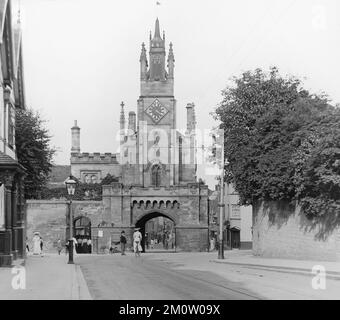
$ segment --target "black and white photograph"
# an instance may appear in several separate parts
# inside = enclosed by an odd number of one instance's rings
[[[340,2],[336,0],[41,0],[0,0],[0,300],[61,301],[111,301],[110,314],[126,319],[158,317],[204,315],[208,318],[219,317],[226,319],[228,312],[223,303],[230,300],[340,300]]]

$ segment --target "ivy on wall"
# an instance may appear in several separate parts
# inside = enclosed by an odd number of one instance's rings
[[[108,174],[102,181],[101,183],[90,184],[81,182],[77,179],[73,178],[77,181],[76,191],[72,199],[75,200],[82,201],[86,200],[101,201],[102,199],[102,185],[109,185],[114,182],[119,182],[118,178]],[[67,191],[66,187],[48,188],[44,188],[41,193],[41,199],[45,200],[60,199],[68,199],[68,195]]]

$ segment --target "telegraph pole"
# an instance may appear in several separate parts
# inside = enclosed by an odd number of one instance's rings
[[[220,139],[222,140],[221,147],[221,169],[220,184],[221,182],[220,189],[220,199],[219,208],[220,212],[219,227],[219,233],[220,231],[219,240],[219,244],[218,259],[224,259],[224,245],[223,236],[224,216],[224,206],[225,208],[224,199],[224,166],[225,162],[224,157],[224,139]]]

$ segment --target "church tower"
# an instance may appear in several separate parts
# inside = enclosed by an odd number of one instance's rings
[[[147,53],[143,42],[140,58],[140,96],[138,100],[138,112],[137,116],[138,122],[138,155],[141,181],[139,182],[144,186],[167,186],[176,184],[175,169],[175,143],[176,135],[174,134],[176,127],[176,101],[174,97],[174,57],[172,45],[170,42],[168,56],[166,60],[165,33],[161,37],[159,21],[157,17],[153,37],[150,33],[149,52],[149,62],[147,58]]]

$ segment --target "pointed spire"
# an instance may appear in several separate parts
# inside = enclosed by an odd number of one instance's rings
[[[173,46],[172,42],[170,42],[169,47],[168,61],[172,59],[174,61]]]
[[[146,51],[144,41],[142,44],[142,48],[140,58],[140,63],[142,60],[146,60]]]
[[[174,77],[174,62],[175,62],[172,45],[172,42],[170,42],[169,47],[169,52],[167,61],[168,63],[168,75],[169,79],[173,79]]]
[[[157,17],[155,24],[155,29],[154,38],[161,38],[160,35],[159,19]]]

